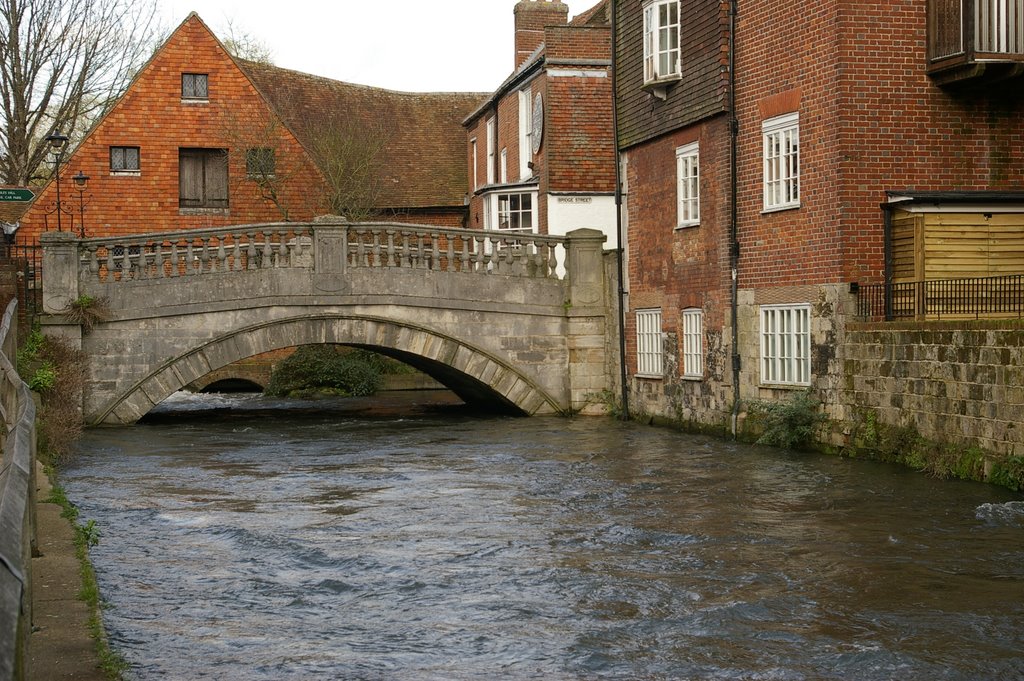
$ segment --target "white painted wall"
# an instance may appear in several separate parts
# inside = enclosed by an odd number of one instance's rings
[[[607,237],[603,247],[607,250],[618,248],[616,229],[614,197],[605,195],[587,195],[579,194],[567,196],[548,194],[547,199],[547,216],[548,234],[562,236],[575,229],[586,228],[601,230]]]

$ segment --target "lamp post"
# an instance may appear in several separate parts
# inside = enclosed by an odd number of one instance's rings
[[[54,162],[56,182],[56,200],[58,231],[62,231],[61,217],[62,207],[60,193],[60,176],[59,171],[63,153],[68,141],[68,137],[58,133],[52,133],[46,139],[50,145],[55,157]]]
[[[84,239],[86,235],[85,233],[84,214],[84,192],[86,189],[89,178],[89,176],[84,174],[81,168],[76,175],[72,178],[79,194],[80,214],[80,237]]]
[[[4,221],[0,221],[0,226],[3,230],[4,241],[6,254],[7,257],[11,257],[15,241],[15,235],[20,226],[20,222],[10,223]]]

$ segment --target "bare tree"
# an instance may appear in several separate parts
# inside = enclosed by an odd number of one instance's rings
[[[124,91],[151,51],[155,31],[154,20],[156,6],[154,0],[0,0],[0,103],[3,107],[3,117],[0,121],[0,183],[24,185],[47,176],[51,170],[44,162],[47,152],[46,136],[55,133],[80,136]]]
[[[241,154],[246,170],[245,174],[236,181],[236,190],[248,185],[253,186],[259,198],[274,206],[284,221],[290,221],[294,209],[307,206],[293,206],[286,197],[289,193],[284,190],[294,182],[307,182],[297,162],[288,155],[284,140],[285,130],[276,117],[241,120],[235,111],[225,108],[222,117],[223,125],[222,132],[230,146],[229,154]]]
[[[240,28],[230,18],[227,22],[226,36],[222,41],[223,46],[228,52],[234,58],[266,65],[273,65],[273,51],[265,42]]]
[[[379,214],[378,200],[383,189],[382,174],[385,149],[393,137],[394,131],[390,116],[382,115],[373,121],[361,121],[350,118],[335,117],[320,124],[311,136],[313,143],[312,152],[327,184],[328,202],[333,212],[354,221],[365,221]]]

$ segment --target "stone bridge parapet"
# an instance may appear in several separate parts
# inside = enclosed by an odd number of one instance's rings
[[[227,364],[264,352],[306,343],[338,343],[370,348],[402,360],[428,373],[467,400],[490,402],[528,414],[586,411],[615,374],[605,350],[615,329],[602,257],[603,235],[595,230],[578,230],[565,237],[396,224],[324,221],[311,223],[281,223],[110,238],[79,239],[66,232],[44,234],[44,326],[48,333],[65,335],[82,348],[89,362],[83,410],[87,423],[125,423],[135,421],[176,390]],[[105,300],[110,314],[87,334],[66,315],[69,304],[84,296]]]

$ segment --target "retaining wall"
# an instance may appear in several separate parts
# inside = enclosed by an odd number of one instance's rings
[[[996,321],[962,321],[907,323],[849,324],[845,334],[843,399],[850,415],[873,410],[879,423],[901,427],[911,426],[927,439],[939,442],[975,445],[1002,457],[1024,456],[1024,320]]]

